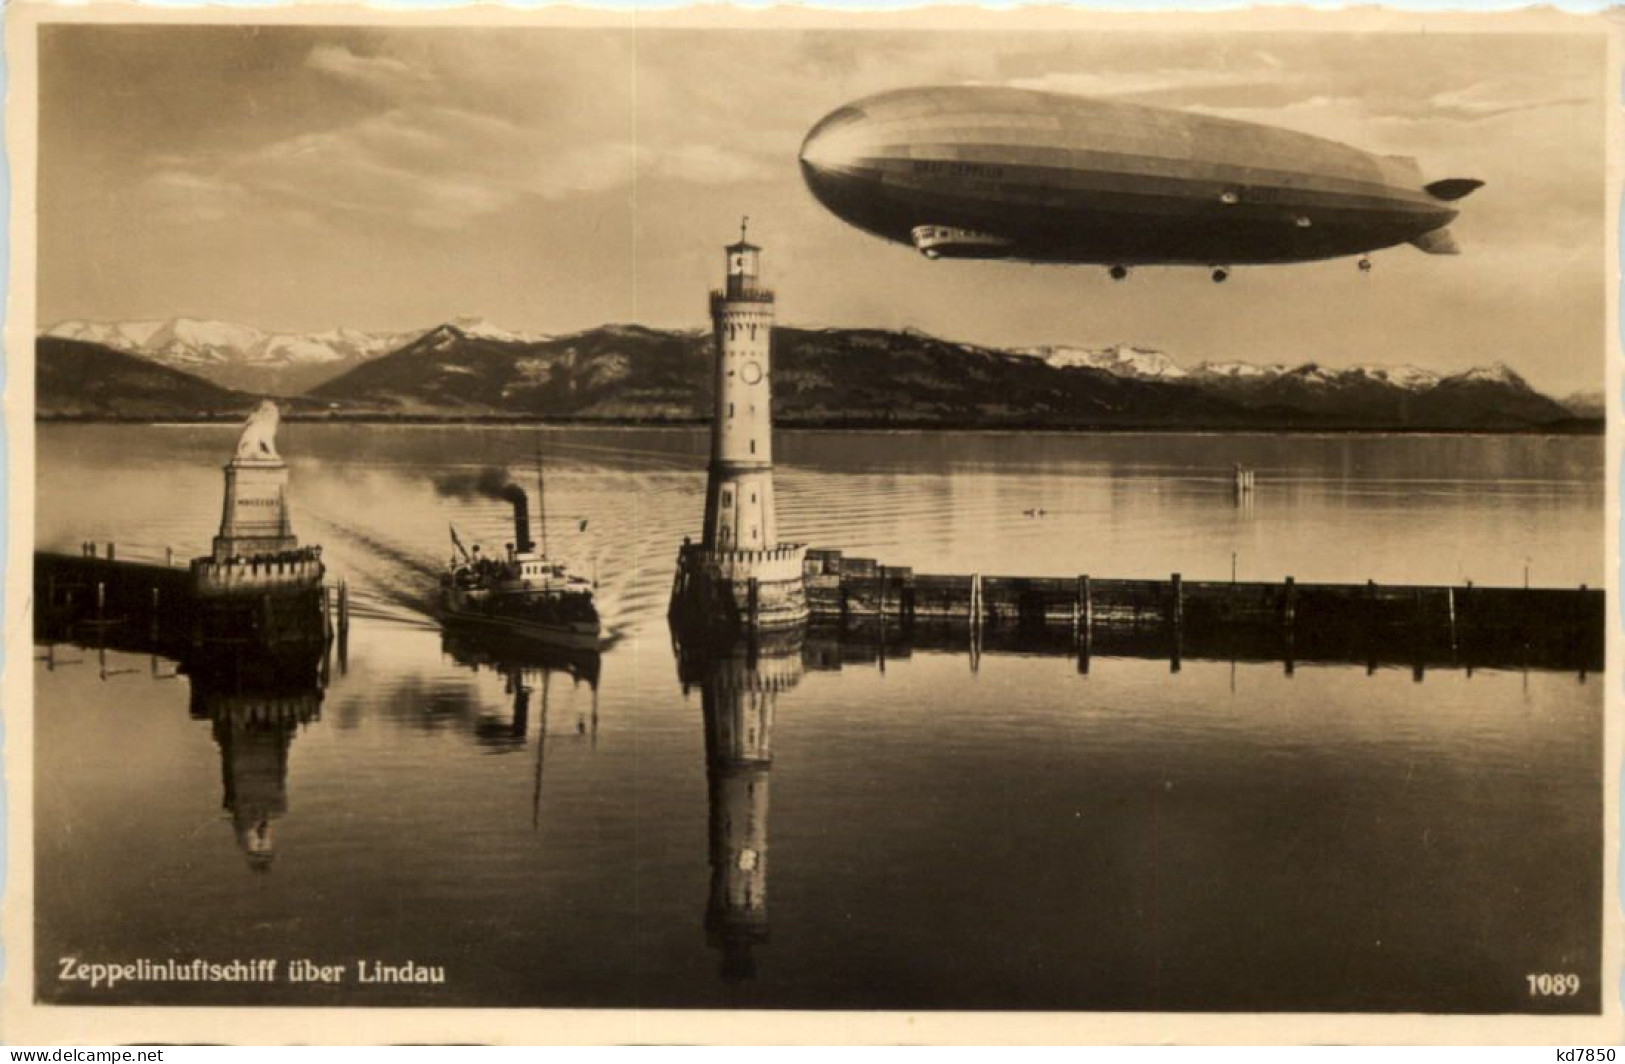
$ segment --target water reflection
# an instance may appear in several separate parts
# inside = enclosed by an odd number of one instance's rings
[[[252,871],[269,872],[276,853],[272,822],[288,812],[287,781],[290,746],[297,731],[319,718],[324,693],[314,672],[286,673],[258,662],[240,662],[231,670],[209,668],[192,672],[190,715],[195,719],[212,721],[212,733],[221,753],[222,805],[230,816],[236,840]]]
[[[506,719],[489,712],[483,704],[477,705],[473,730],[478,743],[496,753],[522,751],[530,728],[533,696],[539,695],[538,752],[538,775],[546,737],[549,693],[555,674],[574,683],[587,683],[592,694],[590,709],[579,711],[574,730],[596,742],[598,727],[598,685],[602,658],[596,650],[560,647],[483,630],[452,625],[443,630],[441,650],[457,664],[478,672],[488,668],[502,678],[507,704]]]
[[[73,951],[160,957],[194,945],[224,956],[376,956],[458,964],[454,983],[387,1004],[541,1007],[1024,1008],[1507,1011],[1596,1009],[1601,885],[1603,685],[1542,669],[1598,666],[1591,651],[1518,646],[1478,632],[1431,642],[1405,629],[1170,631],[1157,613],[1139,630],[1024,630],[1018,619],[973,634],[964,625],[810,632],[800,647],[681,648],[676,667],[701,707],[674,706],[665,619],[672,549],[703,480],[705,433],[561,430],[547,443],[578,459],[549,474],[550,510],[593,516],[581,548],[603,546],[601,605],[620,638],[605,654],[604,725],[598,732],[599,661],[562,660],[440,631],[427,615],[448,515],[486,536],[510,526],[502,508],[449,515],[430,487],[436,474],[530,450],[513,431],[300,426],[300,506],[355,597],[350,670],[289,692],[203,677],[148,681],[143,599],[106,630],[41,623],[45,655],[35,669],[38,991],[45,1000],[90,1004],[387,1003],[380,988],[155,986],[94,993],[56,980],[52,961]],[[934,437],[790,433],[780,490],[784,524],[812,542],[937,572],[1261,579],[1517,583],[1531,554],[1536,584],[1600,580],[1601,441]],[[46,426],[41,433],[39,539],[68,545],[88,535],[195,552],[186,537],[218,520],[217,470],[186,465],[216,430]],[[1524,970],[1587,972],[1585,996],[1531,1003],[1522,985]],[[1259,468],[1256,512],[1234,507],[1223,472],[1231,460]],[[1519,927],[1521,951],[1502,966],[1469,949],[1490,928]],[[114,499],[74,490],[88,479],[110,484]]]
[[[1418,683],[1432,670],[1512,669],[1574,672],[1581,682],[1605,665],[1602,617],[1566,627],[1553,624],[1548,630],[1475,629],[1471,641],[1451,638],[1450,632],[1371,624],[1362,614],[1324,619],[1320,628],[1299,631],[1282,627],[1220,625],[1184,630],[1150,616],[1143,625],[1073,632],[1055,625],[1013,624],[975,629],[963,620],[886,624],[869,617],[849,619],[845,624],[820,621],[810,626],[805,654],[811,669],[838,670],[845,664],[873,664],[884,674],[888,660],[904,660],[921,651],[965,655],[967,671],[977,673],[985,654],[1074,658],[1078,673],[1089,674],[1098,659],[1149,659],[1167,661],[1170,674],[1178,674],[1186,661],[1277,662],[1289,678],[1300,664],[1351,664],[1363,666],[1367,675],[1386,668],[1407,668]],[[1583,604],[1601,614],[1601,599]]]
[[[678,637],[678,671],[686,692],[691,686],[701,689],[709,804],[708,820],[710,883],[704,923],[708,946],[721,952],[720,975],[727,983],[755,979],[757,969],[752,947],[768,942],[768,833],[773,724],[778,696],[795,688],[802,676],[803,630],[795,629],[722,644]]]
[[[330,665],[316,598],[305,592],[283,614],[284,625],[269,633],[264,622],[273,612],[269,596],[218,602],[192,610],[177,592],[185,574],[139,566],[96,573],[95,593],[73,597],[73,562],[36,557],[36,579],[44,571],[46,587],[36,586],[35,640],[46,645],[43,660],[48,671],[85,660],[58,657],[59,642],[94,652],[100,681],[143,670],[109,665],[109,652],[149,655],[151,678],[165,681],[184,674],[190,679],[189,715],[210,722],[221,757],[222,805],[232,821],[234,836],[251,870],[269,872],[276,855],[273,822],[286,814],[289,751],[296,731],[319,718]],[[57,587],[59,577],[67,577],[67,587]],[[150,599],[143,593],[151,580]],[[161,596],[160,582],[170,593]]]

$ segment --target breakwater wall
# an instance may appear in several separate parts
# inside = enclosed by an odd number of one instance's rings
[[[987,650],[1012,641],[1079,654],[1223,658],[1505,665],[1601,670],[1605,656],[1606,599],[1601,589],[1301,583],[1289,577],[1278,583],[1186,580],[1177,572],[1162,580],[1103,579],[1084,574],[1066,578],[924,574],[829,550],[809,550],[804,564],[811,624],[836,631],[875,628],[937,642],[972,641]]]
[[[306,578],[286,585],[244,588],[226,594],[213,587],[201,587],[194,569],[84,554],[36,552],[33,559],[34,627],[36,640],[69,642],[154,653],[177,660],[193,659],[200,653],[287,656],[297,661],[322,652],[336,633],[342,643],[347,625],[347,594]]]

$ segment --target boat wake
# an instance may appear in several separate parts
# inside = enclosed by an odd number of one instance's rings
[[[438,572],[432,561],[407,549],[387,542],[348,522],[337,520],[321,513],[306,511],[306,516],[323,526],[327,533],[323,537],[329,568],[339,568],[348,581],[352,615],[415,627],[436,628],[440,627],[436,594]]]

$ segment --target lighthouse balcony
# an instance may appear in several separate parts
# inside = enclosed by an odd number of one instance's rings
[[[775,301],[774,291],[769,288],[746,284],[731,284],[725,289],[711,291],[711,304],[713,313],[727,303],[754,303],[772,305]]]
[[[680,549],[680,565],[689,568],[704,568],[715,579],[738,581],[757,580],[764,583],[801,581],[806,546],[801,544],[782,544],[766,550],[727,550],[709,549],[699,545],[689,545]]]

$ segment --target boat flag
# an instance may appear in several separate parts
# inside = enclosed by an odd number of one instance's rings
[[[468,552],[460,540],[453,525],[448,524],[449,529],[452,542],[456,548],[466,560],[469,557]]]

